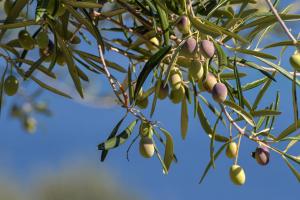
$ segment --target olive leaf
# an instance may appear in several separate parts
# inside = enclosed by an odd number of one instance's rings
[[[188,120],[189,122],[188,115],[188,110],[186,97],[184,95],[184,97],[181,104],[181,135],[182,139],[185,139],[187,134],[188,126]]]
[[[160,127],[161,132],[165,135],[166,139],[165,151],[164,158],[165,169],[164,174],[167,174],[169,170],[171,164],[174,159],[174,147],[172,135],[166,130]]]
[[[138,121],[139,120],[134,120],[127,128],[118,135],[115,136],[109,139],[105,142],[98,145],[98,150],[109,150],[113,148],[115,148],[125,143],[129,137],[130,137]]]

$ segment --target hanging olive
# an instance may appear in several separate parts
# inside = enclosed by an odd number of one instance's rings
[[[19,86],[19,82],[15,76],[11,75],[7,77],[4,82],[4,89],[5,93],[9,96],[12,96],[16,94],[18,90]]]

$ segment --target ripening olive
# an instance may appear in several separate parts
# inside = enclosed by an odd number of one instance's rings
[[[30,36],[29,32],[25,30],[21,30],[18,35],[18,39],[21,47],[25,49],[26,50],[30,50],[34,48],[34,43],[35,43],[34,39]]]
[[[212,93],[213,99],[219,103],[223,103],[226,100],[227,96],[227,86],[226,88],[225,84],[221,83],[217,83],[213,88]]]
[[[180,51],[180,55],[186,57],[190,58],[195,57],[195,56],[197,52],[197,44],[196,40],[192,37],[189,37],[184,43],[182,46]]]
[[[139,150],[141,155],[145,158],[151,158],[154,154],[155,150],[153,142],[151,138],[147,137],[141,137],[139,145]]]
[[[18,90],[19,86],[19,82],[15,76],[11,75],[7,77],[4,82],[4,89],[5,93],[9,96],[12,96],[16,94]]]
[[[202,64],[199,60],[192,60],[191,63],[191,67],[189,69],[188,74],[189,72],[189,77],[192,78],[193,78],[193,80],[197,82],[202,79],[204,72]]]
[[[242,185],[244,184],[246,179],[244,170],[243,169],[243,168],[238,165],[232,165],[230,168],[230,177],[232,182],[237,185]]]
[[[48,14],[52,16],[53,17],[57,17],[61,16],[65,13],[66,9],[62,3],[61,4],[59,0],[58,2],[60,3],[56,3],[56,1],[49,1],[49,4],[48,4],[46,9]]]
[[[14,1],[12,0],[5,0],[4,5],[4,10],[6,15],[8,15],[10,10],[11,10],[14,4]]]
[[[170,97],[169,97],[171,101],[175,104],[177,104],[181,102],[185,94],[185,88],[181,85],[182,86],[178,89],[172,89],[170,93]]]
[[[23,122],[23,126],[28,133],[34,133],[36,131],[36,127],[37,123],[35,119],[31,117],[25,117],[24,121]]]
[[[181,16],[178,22],[177,27],[179,31],[183,34],[188,34],[190,30],[190,21],[188,17],[184,15],[185,16]]]
[[[296,71],[300,72],[300,53],[297,53],[293,54],[290,58],[290,63]]]
[[[201,55],[202,55],[206,58],[212,58],[215,53],[215,49],[214,45],[211,41],[207,40],[202,40],[200,43],[199,47]]]
[[[150,39],[150,43],[147,42],[146,45],[149,50],[153,50],[152,51],[157,49],[157,46],[159,46],[159,39],[158,41],[157,37],[153,37]]]
[[[236,157],[238,152],[237,149],[238,151],[237,144],[234,142],[230,142],[227,147],[226,150],[226,156],[231,159],[235,158]]]
[[[187,58],[183,56],[178,56],[176,62],[176,64],[182,67],[186,68],[190,68],[191,66],[191,59],[189,58]]]
[[[211,92],[212,92],[213,88],[217,82],[217,80],[215,76],[211,73],[209,72],[206,77],[204,81],[203,79],[203,87],[204,87],[206,91]]]
[[[257,147],[255,153],[254,151],[254,156],[258,164],[263,165],[267,165],[269,163],[270,153],[268,148],[264,146],[259,146],[261,147]]]
[[[160,86],[159,93],[158,91],[157,97],[162,100],[166,98],[168,96],[169,92],[169,87],[167,83],[164,88],[164,83],[161,83]]]
[[[179,89],[181,87],[182,83],[182,76],[181,71],[177,68],[173,69],[170,73],[170,84],[173,89]]]
[[[42,31],[40,32],[39,32],[36,38],[36,41],[40,49],[44,49],[48,47],[49,42],[49,38],[47,32],[43,31]]]

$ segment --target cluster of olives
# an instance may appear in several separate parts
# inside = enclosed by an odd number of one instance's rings
[[[242,167],[236,164],[235,164],[230,167],[230,172],[229,172],[231,180],[234,184],[238,185],[242,185],[245,183],[246,179],[245,173]],[[270,154],[269,149],[265,146],[258,146],[254,152],[252,152],[252,157],[256,159],[257,163],[264,166],[268,164],[269,162]],[[226,156],[231,159],[236,158],[238,154],[238,146],[235,142],[231,141],[227,146],[226,151]]]
[[[139,150],[140,154],[145,158],[150,158],[154,155],[155,151],[155,149],[152,137],[153,136],[153,132],[152,128],[150,124],[145,122],[142,122],[141,126],[140,124],[140,135]]]

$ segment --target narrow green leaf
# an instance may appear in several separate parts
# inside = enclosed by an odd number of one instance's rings
[[[109,139],[105,142],[98,145],[98,150],[109,150],[113,148],[115,148],[125,143],[127,140],[131,135],[138,121],[139,120],[134,120],[127,128],[118,135],[113,137]]]
[[[238,69],[236,63],[236,58],[234,61],[234,72],[236,83],[238,93],[239,105],[240,106],[244,109],[243,93],[240,80],[238,73],[239,75]]]
[[[241,53],[255,56],[263,58],[271,59],[276,60],[277,58],[278,57],[269,54],[257,51],[255,51],[247,49],[236,48],[232,48],[231,50]]]
[[[210,160],[205,169],[200,179],[199,184],[201,184],[206,176],[209,170],[212,166],[212,160]],[[223,144],[215,154],[214,156],[214,160],[216,160],[218,157],[220,155],[227,145],[227,143]]]
[[[164,163],[167,171],[164,171],[165,174],[167,174],[170,168],[170,166],[172,162],[174,159],[174,147],[172,135],[166,130],[162,128],[159,128],[164,134],[166,138],[165,152],[164,157]]]
[[[113,129],[108,138],[106,139],[109,140],[114,137],[115,137],[121,125],[125,118],[126,118],[127,114],[116,124],[116,125]],[[101,161],[102,163],[105,159],[108,153],[108,150],[102,150],[101,157]]]
[[[286,163],[289,168],[295,176],[297,179],[299,183],[300,181],[300,174],[292,165],[287,159],[285,156],[282,156],[282,157]]]
[[[188,128],[188,120],[189,122],[188,115],[188,109],[187,102],[186,98],[183,98],[181,108],[181,135],[183,140],[185,139],[187,134]]]
[[[198,107],[197,109],[198,117],[200,121],[200,123],[203,129],[209,137],[210,138],[211,138],[213,134],[213,130],[210,125],[208,120],[207,119],[199,102],[198,103]],[[221,142],[227,142],[228,140],[229,139],[225,137],[216,133],[215,134],[215,140]]]
[[[150,73],[160,62],[170,50],[171,48],[171,46],[167,46],[162,48],[148,60],[138,77],[134,93],[134,99],[136,99],[136,97],[142,86]]]
[[[233,102],[229,101],[225,101],[223,104],[229,107],[242,117],[243,117],[246,122],[250,125],[254,127],[255,127],[255,123],[252,116],[250,115],[252,114],[247,113],[243,108],[238,105],[237,105]]]
[[[294,123],[296,122],[294,122],[279,134],[277,138],[277,141],[281,141],[280,140],[285,138],[294,132],[299,128],[300,128],[300,120],[298,120],[297,123]],[[297,128],[296,125],[296,124],[297,124]]]
[[[287,46],[295,46],[294,42],[290,40],[288,41],[277,42],[266,46],[262,49],[272,48],[274,47]],[[299,42],[298,40],[296,45],[300,45],[300,40]]]

